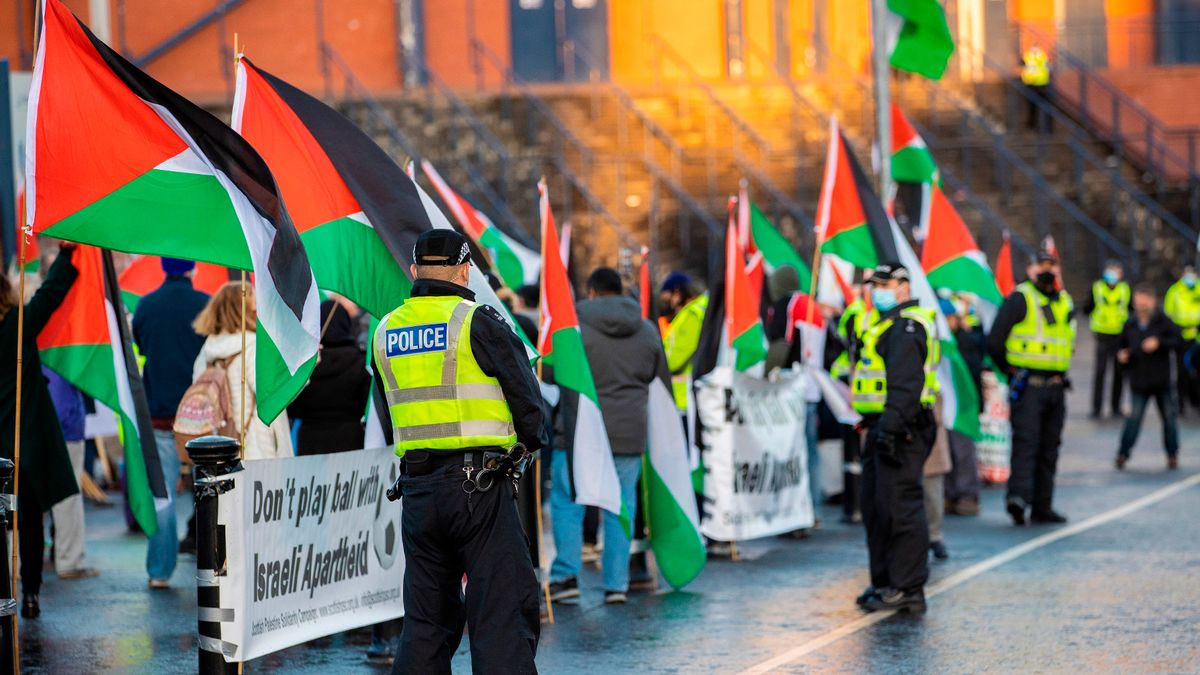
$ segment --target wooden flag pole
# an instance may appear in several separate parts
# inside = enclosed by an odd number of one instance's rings
[[[246,416],[246,391],[247,379],[246,375],[247,321],[247,273],[242,269],[240,286],[241,300],[241,355],[240,378],[240,428],[239,433],[240,459],[245,459],[245,450],[244,445],[248,423]]]
[[[538,555],[538,567],[540,572],[542,589],[547,608],[547,618],[550,625],[555,624],[554,612],[550,594],[548,573],[544,572],[545,568],[544,560],[543,521],[542,509],[543,505],[542,498],[542,467],[541,452],[534,462],[534,474],[535,478],[534,495],[535,500]],[[543,365],[540,358],[537,365],[537,379],[541,382]]]
[[[20,459],[22,424],[24,332],[26,243],[27,232],[21,231],[18,259],[19,281],[17,304],[18,311],[16,359],[16,374],[13,459],[14,467],[12,500],[9,511],[12,522],[12,550],[11,554],[10,581],[14,602],[17,596],[19,529],[16,514],[17,501],[21,474]],[[16,673],[20,673],[19,631],[18,626],[19,612],[14,607],[12,640],[13,648],[13,662]]]

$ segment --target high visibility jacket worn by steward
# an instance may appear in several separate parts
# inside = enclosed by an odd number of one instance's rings
[[[1072,300],[1065,290],[1060,292],[1052,299],[1037,289],[1032,282],[1027,281],[1017,287],[1017,294],[1023,297],[1025,305],[1024,317],[1011,328],[1005,340],[1006,361],[1011,367],[1058,373],[1066,372],[1070,367],[1075,337]]]
[[[1184,340],[1191,341],[1196,339],[1200,325],[1200,284],[1190,287],[1180,279],[1170,286],[1166,293],[1163,307],[1164,311],[1181,330]]]
[[[936,315],[932,310],[923,309],[914,301],[909,301],[884,314],[864,332],[859,359],[855,366],[851,387],[851,401],[855,410],[863,414],[875,414],[884,413],[892,399],[892,390],[898,386],[902,389],[901,400],[911,390],[917,391],[917,405],[931,409],[936,401],[938,386],[936,371],[940,356],[940,344],[937,338]],[[913,411],[902,408],[897,412],[911,420]],[[919,370],[908,364],[898,364],[905,359],[913,361]],[[899,405],[910,408],[912,401],[904,400]]]
[[[410,298],[381,321],[374,337],[374,355],[389,406],[397,455],[402,457],[410,450],[452,451],[488,447],[508,448],[519,440],[532,450],[544,446],[544,421],[539,388],[520,341],[495,308],[474,303],[470,290],[445,282],[424,279],[416,281]]]
[[[1092,308],[1089,325],[1094,333],[1105,335],[1119,335],[1129,317],[1129,307],[1131,296],[1131,290],[1127,282],[1120,282],[1111,287],[1105,282],[1101,280],[1094,283],[1092,289]]]
[[[1029,86],[1048,86],[1050,78],[1048,55],[1043,50],[1037,47],[1033,47],[1025,52],[1021,77],[1023,83]]]
[[[858,298],[848,305],[838,321],[837,330],[839,335],[847,346],[846,350],[841,353],[834,362],[830,370],[830,374],[837,378],[849,377],[857,360],[862,339],[867,329],[879,320],[879,311],[873,307],[868,310],[865,302],[862,298]]]
[[[668,366],[671,372],[674,398],[677,408],[682,411],[687,409],[687,383],[692,371],[692,358],[698,348],[702,325],[708,304],[708,294],[703,294],[691,300],[676,313],[663,337],[664,347],[667,357]]]

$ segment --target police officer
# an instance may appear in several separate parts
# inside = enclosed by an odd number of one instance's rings
[[[1121,398],[1123,387],[1123,368],[1117,361],[1121,333],[1129,317],[1132,294],[1130,286],[1123,278],[1123,269],[1120,261],[1110,260],[1106,264],[1101,278],[1093,284],[1091,293],[1083,307],[1083,313],[1090,316],[1089,324],[1096,340],[1095,363],[1091,416],[1098,419],[1102,412],[1106,372],[1111,367],[1113,374],[1111,389],[1111,411],[1114,418],[1121,415]]]
[[[1049,58],[1045,51],[1037,45],[1033,45],[1024,53],[1021,76],[1022,83],[1029,89],[1027,128],[1037,130],[1039,121],[1043,116],[1038,105],[1038,98],[1047,104],[1051,104],[1050,95],[1050,75]],[[1053,132],[1053,118],[1048,115],[1044,115],[1047,122],[1047,132]]]
[[[708,303],[708,294],[698,294],[691,278],[684,272],[673,272],[664,279],[660,294],[664,306],[673,313],[669,324],[663,336],[664,348],[672,378],[673,393],[677,408],[682,415],[686,414],[688,381],[692,372],[692,358],[698,348],[701,330]]]
[[[911,299],[908,269],[897,262],[878,264],[872,278],[872,303],[880,313],[878,320],[866,329],[852,380],[852,405],[862,414],[867,433],[863,455],[862,506],[869,554],[871,583],[856,602],[866,611],[890,609],[915,613],[925,612],[924,585],[928,576],[929,536],[923,498],[923,465],[933,445],[936,429],[932,410],[937,394],[936,364],[941,360],[934,313]]]
[[[1197,339],[1200,328],[1200,287],[1197,283],[1197,273],[1194,266],[1186,265],[1181,278],[1171,285],[1166,292],[1163,307],[1164,311],[1180,329],[1184,343],[1183,348],[1177,352],[1177,382],[1179,397],[1179,411],[1182,416],[1190,403],[1193,408],[1200,408],[1200,388],[1192,371],[1187,367],[1184,356]]]
[[[375,356],[390,410],[397,453],[402,459],[400,491],[403,498],[402,539],[406,563],[404,579],[405,617],[393,673],[451,673],[451,660],[468,624],[474,672],[537,672],[534,661],[540,629],[538,587],[526,540],[519,523],[512,482],[504,477],[486,486],[479,478],[487,454],[507,451],[520,441],[532,451],[544,447],[544,425],[539,388],[521,341],[494,308],[476,303],[468,286],[470,253],[465,237],[455,231],[438,229],[422,233],[415,243],[412,296],[382,320],[374,337]],[[464,603],[460,596],[464,573],[467,578]]]
[[[1069,294],[1060,288],[1059,260],[1052,254],[1044,251],[1038,254],[1028,271],[1030,279],[1022,283],[1001,305],[989,336],[989,353],[996,365],[1008,374],[1012,400],[1010,413],[1012,430],[1011,470],[1005,507],[1016,525],[1024,525],[1028,509],[1032,523],[1062,523],[1067,519],[1052,508],[1056,467],[1066,413],[1065,389],[1070,385],[1066,375],[1072,358],[1075,335],[1074,307]]]

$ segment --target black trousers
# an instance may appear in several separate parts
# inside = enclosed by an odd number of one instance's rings
[[[35,484],[22,472],[20,479],[21,485],[17,513],[21,584],[22,592],[26,594],[39,594],[43,575],[45,553],[43,516],[46,509],[37,495]]]
[[[908,592],[920,590],[928,580],[928,553],[930,542],[924,503],[923,468],[936,432],[931,415],[929,421],[908,438],[896,439],[895,456],[899,464],[881,459],[878,451],[879,431],[876,427],[868,432],[863,450],[862,483],[862,512],[869,554],[871,585],[877,588],[895,588]]]
[[[1055,475],[1066,412],[1065,390],[1062,384],[1035,385],[1030,382],[1011,407],[1012,446],[1011,455],[1011,471],[1007,492],[1007,499],[1017,499],[1033,508],[1033,512],[1045,512],[1052,508]]]
[[[451,673],[451,660],[460,643],[465,625],[469,626],[473,673],[536,673],[535,657],[540,631],[538,586],[526,538],[519,521],[511,481],[498,479],[490,491],[467,495],[463,490],[464,475],[461,466],[444,466],[425,476],[402,477],[402,540],[406,563],[404,578],[404,622],[392,673]],[[464,600],[461,585],[465,573],[467,580]]]
[[[1111,411],[1114,415],[1120,412],[1123,387],[1124,370],[1117,360],[1117,354],[1119,350],[1120,335],[1110,335],[1095,333],[1096,344],[1095,351],[1094,377],[1092,391],[1092,413],[1097,416],[1102,413],[1106,375],[1111,365],[1112,375],[1110,398]]]
[[[862,457],[861,447],[862,443],[860,432],[854,426],[842,425],[843,449],[843,513],[848,519],[853,519],[856,514],[861,515],[860,495],[861,491]]]

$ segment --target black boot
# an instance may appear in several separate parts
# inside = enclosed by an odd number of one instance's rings
[[[926,610],[925,596],[922,590],[906,592],[895,589],[882,589],[879,594],[871,598],[863,605],[863,609],[868,612],[891,610],[916,614],[924,614]]]
[[[39,594],[24,594],[21,610],[21,615],[23,618],[30,619],[38,618],[40,615],[40,609]]]

